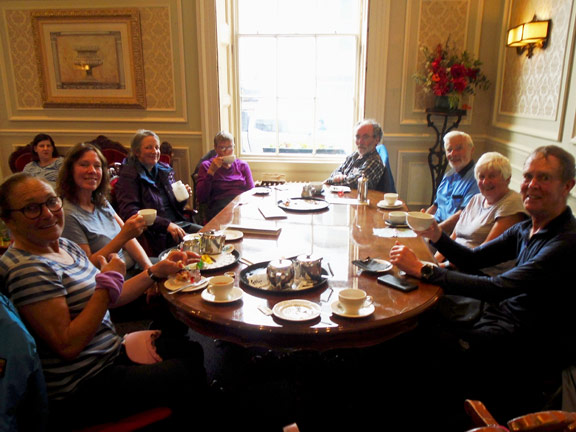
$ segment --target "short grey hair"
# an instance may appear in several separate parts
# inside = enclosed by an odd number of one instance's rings
[[[380,143],[382,139],[383,135],[383,131],[381,126],[376,120],[372,119],[366,119],[359,121],[356,125],[355,130],[359,129],[361,126],[368,125],[372,125],[373,129],[373,136],[378,139],[378,143]]]
[[[494,169],[500,172],[500,173],[505,180],[511,179],[512,171],[511,164],[508,158],[497,152],[487,152],[480,157],[476,163],[474,171],[475,177],[477,181],[481,171],[487,169]]]
[[[470,147],[468,148],[474,148],[474,144],[472,139],[470,135],[464,132],[458,131],[452,131],[450,132],[446,133],[443,139],[444,145],[445,148],[447,142],[453,138],[456,137],[462,137],[464,138],[464,142]]]
[[[530,160],[540,156],[547,160],[549,156],[554,156],[559,160],[561,167],[560,177],[563,182],[568,182],[574,179],[576,175],[575,159],[573,155],[560,147],[555,145],[548,145],[536,148],[528,157],[525,164]]]
[[[213,142],[214,140],[214,145],[215,149],[220,143],[227,141],[234,142],[234,138],[232,134],[226,131],[219,131],[215,136]]]
[[[130,149],[131,147],[131,156],[134,157],[140,152],[141,146],[142,141],[147,137],[154,136],[160,146],[160,140],[157,134],[151,130],[139,129],[136,133],[132,139]]]

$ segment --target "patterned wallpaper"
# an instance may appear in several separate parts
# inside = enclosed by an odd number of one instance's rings
[[[503,80],[500,108],[501,113],[516,115],[520,117],[536,118],[550,120],[555,120],[558,114],[562,81],[562,72],[566,50],[569,20],[571,15],[572,0],[513,0],[508,28],[533,19],[535,13],[539,19],[552,19],[552,23],[549,41],[546,50],[536,49],[532,58],[528,58],[525,53],[521,57],[516,53],[516,49],[506,48],[504,65]]]
[[[422,0],[421,5],[418,38],[418,42],[419,46],[426,46],[432,49],[439,43],[445,44],[448,37],[453,48],[460,51],[465,47],[468,16],[469,0]],[[419,86],[417,86],[414,105],[415,109],[424,109],[430,106],[433,97],[423,92]],[[421,67],[424,58],[420,50],[418,56],[418,67]]]
[[[144,61],[147,110],[160,110],[175,109],[173,58],[171,41],[169,9],[162,7],[140,8],[140,15]],[[29,10],[7,10],[5,16],[9,39],[9,44],[15,82],[15,98],[19,109],[42,109],[41,88],[37,65],[37,59]]]

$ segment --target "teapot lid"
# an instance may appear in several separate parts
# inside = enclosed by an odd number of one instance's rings
[[[312,254],[302,254],[304,255],[300,255],[297,257],[297,261],[302,262],[312,262],[317,261],[323,259],[320,256]]]

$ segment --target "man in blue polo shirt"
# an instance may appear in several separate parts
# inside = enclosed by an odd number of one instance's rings
[[[466,206],[470,199],[479,192],[478,186],[474,176],[474,167],[475,163],[472,159],[472,154],[474,147],[473,141],[469,135],[463,132],[457,131],[453,131],[446,134],[444,138],[444,146],[447,159],[451,168],[444,176],[437,190],[435,201],[426,211],[427,213],[434,214],[436,219],[444,231],[450,234],[458,220],[460,213]]]

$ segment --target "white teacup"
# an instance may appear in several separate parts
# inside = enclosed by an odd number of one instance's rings
[[[395,205],[396,202],[398,198],[398,194],[396,193],[385,193],[384,196],[384,200],[386,203],[386,204],[390,206]]]
[[[143,216],[143,217],[146,222],[147,226],[150,226],[154,224],[157,214],[157,210],[155,209],[142,209],[138,211],[139,215]]]
[[[371,296],[367,296],[366,292],[359,289],[351,288],[341,290],[338,295],[339,301],[341,305],[344,309],[346,313],[353,314],[358,314],[360,309],[373,303],[373,300]]]
[[[223,275],[215,276],[210,279],[209,285],[207,289],[209,293],[213,295],[215,300],[227,300],[234,286],[235,279],[229,276]]]
[[[390,211],[388,215],[388,219],[391,224],[398,225],[402,225],[406,224],[406,212],[400,211]]]
[[[234,154],[230,155],[224,156],[221,157],[222,161],[227,164],[232,164],[235,160],[236,158]]]
[[[406,221],[408,225],[412,230],[417,231],[423,231],[427,229],[431,226],[434,219],[434,216],[430,214],[422,212],[418,212],[408,212],[406,216]]]

